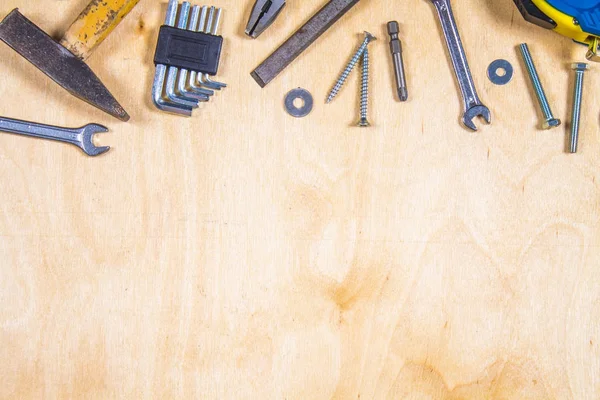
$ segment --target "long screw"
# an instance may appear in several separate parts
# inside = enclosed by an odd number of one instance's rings
[[[406,78],[405,68],[404,68],[402,44],[399,38],[399,25],[397,21],[390,21],[387,25],[388,33],[390,37],[390,50],[392,55],[394,67],[396,86],[397,91],[400,101],[404,102],[408,100],[408,92]]]
[[[585,71],[588,69],[588,64],[584,63],[572,63],[572,69],[575,70],[576,76],[574,91],[572,115],[571,128],[571,134],[570,153],[577,153],[578,148],[579,132],[581,114],[584,78]]]
[[[363,127],[369,127],[368,114],[369,88],[369,53],[368,48],[363,52],[362,59],[362,69],[361,88],[360,111],[360,119],[356,126]]]
[[[372,41],[377,40],[374,36],[368,32],[365,31],[365,38],[358,50],[357,50],[336,82],[333,88],[329,94],[326,103],[330,103],[334,99],[341,89],[349,75],[356,65],[360,59],[368,45]]]
[[[545,120],[543,124],[543,129],[548,129],[560,126],[561,124],[561,120],[554,117],[537,71],[527,44],[524,43],[520,45],[520,50],[537,97],[543,113]]]

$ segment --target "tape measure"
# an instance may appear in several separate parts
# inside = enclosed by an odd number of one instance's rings
[[[587,45],[589,49],[586,56],[588,60],[593,61],[600,62],[600,57],[598,54],[598,49],[600,45],[600,0],[513,0],[526,20],[542,27],[553,30],[560,34],[570,38],[577,42]]]

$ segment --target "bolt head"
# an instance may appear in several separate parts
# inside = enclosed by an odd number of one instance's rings
[[[370,127],[371,125],[367,119],[365,118],[361,118],[359,122],[357,124],[358,127]]]
[[[366,38],[369,42],[377,40],[377,38],[373,35],[370,33],[366,31],[364,31],[365,36]]]
[[[589,65],[586,63],[573,63],[571,66],[572,69],[578,71],[585,71],[589,69]]]
[[[545,129],[549,129],[557,127],[561,125],[561,120],[559,119],[553,118],[555,119],[550,119],[544,122],[543,124],[543,128]]]

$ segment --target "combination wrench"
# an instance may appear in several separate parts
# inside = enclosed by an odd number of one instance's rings
[[[491,115],[490,111],[481,101],[478,96],[458,29],[451,5],[450,0],[430,0],[436,7],[447,44],[452,62],[457,78],[464,102],[464,113],[462,117],[462,121],[465,126],[474,131],[478,131],[473,120],[478,116],[483,118],[487,124],[491,124]]]
[[[37,138],[59,141],[77,146],[90,156],[97,156],[106,152],[111,148],[107,146],[103,147],[96,147],[93,143],[93,135],[97,133],[108,132],[107,128],[101,125],[95,124],[89,124],[79,128],[66,128],[29,122],[8,118],[0,117],[0,131]]]

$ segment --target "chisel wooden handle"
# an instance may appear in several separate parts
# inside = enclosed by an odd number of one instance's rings
[[[92,0],[67,31],[61,41],[61,44],[82,60],[87,59],[93,51],[119,24],[122,20],[135,6],[141,0]]]

